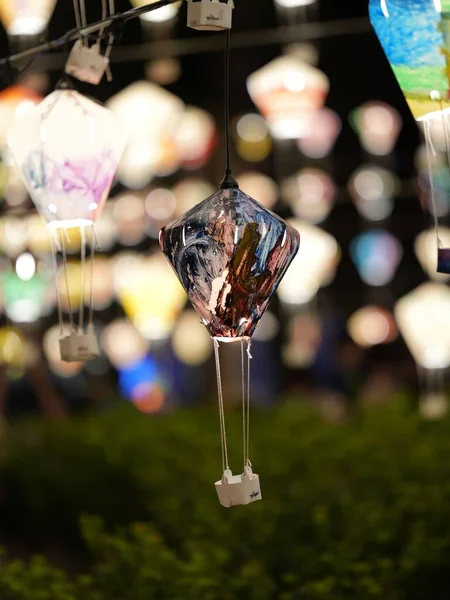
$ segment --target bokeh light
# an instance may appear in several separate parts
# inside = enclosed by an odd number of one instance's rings
[[[401,261],[403,254],[403,249],[399,239],[387,231],[383,230],[368,230],[355,237],[350,246],[350,252],[354,263],[362,280],[367,284],[373,286],[384,286],[391,282]]]
[[[394,318],[390,312],[383,308],[373,305],[362,307],[352,314],[347,323],[347,329],[349,334],[355,343],[364,348],[369,348],[376,345],[391,343],[397,338],[397,329]]]
[[[299,218],[315,224],[322,222],[328,217],[333,207],[336,194],[336,189],[333,181],[325,172],[318,169],[308,168],[300,171],[295,175],[286,180],[283,184],[282,189],[283,199],[288,202],[295,216]]]

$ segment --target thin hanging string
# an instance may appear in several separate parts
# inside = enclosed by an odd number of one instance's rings
[[[76,28],[79,29],[82,27],[81,20],[80,8],[79,4],[79,0],[73,0],[74,14],[75,14]]]
[[[429,121],[425,120],[424,123],[424,128],[426,144],[426,149],[428,169],[430,188],[430,193],[432,205],[433,216],[437,242],[438,248],[441,248],[441,242],[439,234],[439,225],[436,200],[435,193],[431,154],[436,155],[436,152],[432,141]]]
[[[67,299],[69,311],[69,319],[71,332],[75,331],[73,316],[70,294],[68,275],[67,266],[67,256],[65,242],[63,235],[61,233],[60,238],[60,242],[62,250],[63,258],[64,273],[65,279]]]
[[[109,58],[111,54],[114,40],[114,36],[112,32],[109,36],[107,48],[105,54],[105,58]],[[109,0],[109,6],[110,16],[113,16],[115,13],[115,0]]]
[[[213,340],[215,357],[217,381],[220,427],[221,438],[222,460],[222,466],[224,472],[229,469],[228,456],[226,433],[223,399],[220,363],[219,348],[219,342],[215,339]]]
[[[251,362],[252,358],[251,353],[251,340],[249,337],[247,340],[247,389],[246,408],[247,412],[246,425],[246,451],[244,459],[244,466],[252,466],[249,458],[250,436],[250,396],[251,374]]]
[[[94,324],[93,298],[93,286],[94,268],[95,252],[96,238],[95,233],[94,226],[92,223],[91,234],[90,257],[90,280],[89,303],[89,311],[88,324],[89,328],[92,328]]]
[[[51,248],[53,268],[55,284],[56,291],[58,312],[58,316],[60,331],[60,337],[64,337],[63,315],[61,301],[61,296],[59,282],[58,274],[57,255],[57,244],[55,241],[55,232],[54,230],[50,232],[51,244]]]
[[[242,398],[243,438],[243,445],[244,467],[245,469],[247,457],[247,419],[246,396],[245,359],[244,339],[240,339],[241,353],[241,376],[242,394]]]
[[[225,60],[224,77],[224,106],[225,128],[225,140],[226,162],[225,176],[221,184],[221,189],[238,188],[238,185],[232,175],[231,167],[230,132],[230,57],[231,35],[231,30],[227,28],[226,35]]]
[[[231,30],[227,28],[226,35],[225,66],[225,125],[226,147],[226,173],[231,174],[230,142],[230,52]]]
[[[84,311],[85,289],[85,279],[86,257],[86,241],[85,226],[80,226],[81,234],[81,289],[80,296],[79,319],[79,333],[83,335],[84,329]]]

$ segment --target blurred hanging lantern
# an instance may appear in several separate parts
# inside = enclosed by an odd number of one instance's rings
[[[392,172],[377,166],[370,165],[366,165],[357,169],[350,178],[348,186],[348,190],[361,217],[370,221],[380,221],[385,219],[391,215],[394,206],[393,199],[398,190],[399,184],[397,178]]]
[[[172,187],[172,192],[176,200],[176,214],[180,215],[192,208],[202,200],[210,196],[214,193],[215,189],[207,180],[193,177],[189,177],[181,180]]]
[[[21,117],[34,108],[42,100],[42,96],[33,90],[23,85],[13,85],[0,92],[0,150],[4,155],[7,148],[7,137],[9,128],[14,119]],[[0,0],[0,7],[2,6]]]
[[[56,4],[56,0],[0,0],[0,18],[6,30],[9,35],[26,36],[34,36],[42,33],[47,27]]]
[[[245,160],[251,162],[260,162],[268,157],[272,149],[272,144],[267,123],[265,119],[257,114],[250,113],[244,115],[237,120],[235,135],[236,139],[236,149],[239,155]]]
[[[288,342],[283,348],[282,354],[284,363],[290,368],[307,368],[312,365],[316,357],[321,342],[322,334],[321,323],[317,316],[309,312],[301,312],[292,316],[289,321],[287,329],[288,337]]]
[[[450,366],[450,321],[448,317],[450,309],[450,289],[445,285],[438,283],[427,283],[420,286],[399,300],[395,307],[395,315],[399,328],[412,355],[419,367],[425,370],[427,391],[422,398],[421,409],[425,417],[439,417],[448,410],[448,404],[445,396],[443,372]]]
[[[26,250],[28,242],[28,238],[29,224],[27,220],[16,216],[8,215],[1,218],[0,223],[0,248],[6,255],[12,258],[16,258],[20,254]]]
[[[329,90],[329,81],[324,73],[303,61],[296,54],[282,56],[277,58],[249,77],[247,81],[247,86],[250,96],[262,115],[267,119],[271,135],[277,139],[296,139],[304,136],[308,133],[310,120],[313,114],[323,107]]]
[[[17,369],[22,371],[27,367],[28,349],[28,345],[22,332],[16,326],[5,326],[0,328],[0,365],[14,369]]]
[[[182,72],[180,60],[175,58],[158,58],[160,59],[155,59],[148,62],[145,69],[147,79],[162,86],[166,86],[174,83],[180,79]]]
[[[139,361],[119,370],[119,387],[123,395],[131,401],[140,412],[151,414],[159,412],[163,409],[166,402],[166,391],[167,385],[162,371],[154,357],[147,355]]]
[[[295,216],[300,219],[308,221],[314,224],[322,222],[329,216],[334,204],[336,193],[336,188],[334,183],[327,173],[318,169],[308,168],[300,171],[295,175],[287,179],[283,184],[282,189],[282,193],[284,200],[288,202]]]
[[[113,300],[114,294],[113,265],[111,261],[108,257],[102,256],[97,256],[94,262],[87,263],[87,271],[85,295],[84,301],[87,306],[92,305],[95,310],[104,310],[110,306]]]
[[[333,111],[325,107],[311,116],[308,129],[304,137],[298,138],[297,145],[302,154],[315,159],[319,159],[325,157],[331,152],[342,129],[342,123],[340,117]]]
[[[423,269],[429,278],[432,280],[445,282],[450,278],[450,274],[437,273],[436,239],[436,233],[433,228],[421,232],[417,237],[415,241],[414,247],[416,255]],[[445,227],[441,227],[439,232],[441,240],[446,247],[450,247],[450,229]]]
[[[137,81],[121,91],[107,102],[107,106],[129,132],[129,141],[118,171],[119,180],[125,185],[134,189],[145,187],[151,180],[163,161],[164,155],[164,140],[170,135],[174,133],[183,113],[184,106],[181,100],[156,84],[145,81]]]
[[[90,230],[91,253],[93,258],[95,247],[94,223],[100,215],[109,194],[126,141],[125,133],[110,111],[78,93],[63,81],[59,87],[36,107],[14,121],[8,135],[8,141],[11,153],[36,207],[48,225],[55,249],[54,255],[55,277],[57,264],[56,248],[61,249],[65,269],[71,227],[79,230],[81,242],[80,304],[79,325],[75,326],[70,305],[69,310],[71,332],[68,336],[63,332],[61,311],[59,311],[61,330],[61,355],[64,360],[83,360],[98,354],[98,347],[93,325],[93,311],[90,307],[88,328],[85,332],[83,303],[85,290],[86,228]],[[68,298],[71,293],[66,289]]]
[[[361,308],[352,314],[347,323],[347,329],[349,334],[355,343],[364,348],[369,348],[376,345],[391,343],[397,338],[397,328],[393,317],[391,313],[385,309],[375,305],[371,305]]]
[[[37,214],[33,214],[28,217],[28,249],[36,256],[46,255],[51,253],[51,239],[46,225],[42,218]]]
[[[300,305],[309,302],[317,293],[320,287],[330,281],[330,277],[333,277],[340,260],[340,248],[335,238],[321,229],[302,221],[293,219],[288,222],[299,231],[302,241],[302,246],[290,269],[281,283],[278,290],[278,294],[283,303],[290,305]]]
[[[317,1],[315,0],[275,0],[275,4],[280,7],[289,9],[302,7],[313,4]]]
[[[351,242],[350,249],[351,256],[361,278],[367,284],[373,286],[383,286],[389,284],[396,272],[402,258],[403,250],[400,242],[397,238],[387,231],[383,230],[369,230],[360,234]]]
[[[262,205],[267,208],[272,209],[277,202],[279,190],[275,181],[269,177],[261,173],[254,171],[249,171],[240,174],[238,178],[241,190],[248,195],[252,197],[257,197]]]
[[[350,118],[353,126],[359,137],[362,147],[368,152],[374,155],[381,156],[390,154],[393,150],[397,142],[402,125],[402,120],[400,115],[396,109],[385,103],[376,101],[372,101],[364,104],[353,111]]]
[[[144,13],[139,17],[143,20],[155,24],[163,23],[169,21],[170,21],[176,17],[182,3],[181,1],[170,4],[149,12]],[[159,0],[131,0],[132,7],[140,7],[153,4]]]
[[[12,272],[1,274],[3,300],[5,313],[12,322],[21,324],[30,323],[34,323],[39,320],[43,313],[44,304],[49,301],[48,290],[48,283],[38,274],[33,273],[29,275],[25,272],[28,267],[23,263],[29,256],[34,265],[33,256],[25,254],[18,257],[16,265],[17,272]]]
[[[169,337],[174,326],[176,320],[186,301],[185,293],[177,280],[173,277],[173,273],[168,264],[160,254],[153,254],[148,257],[140,256],[133,260],[127,262],[124,269],[115,269],[115,290],[121,304],[129,319],[142,334],[149,340],[160,340]]]
[[[148,353],[150,345],[148,340],[144,338],[140,332],[130,323],[125,318],[120,318],[114,320],[106,326],[102,333],[102,345],[109,360],[116,369],[123,369],[135,364],[144,359]]]
[[[151,237],[157,239],[159,234],[159,230],[164,226],[175,216],[177,205],[176,197],[173,192],[165,188],[156,188],[149,192],[145,200],[145,211],[147,215],[148,222],[147,227],[147,234]]]
[[[439,238],[438,220],[432,163],[436,150],[435,144],[436,130],[441,130],[441,138],[446,139],[448,143],[450,96],[450,0],[407,0],[400,2],[393,0],[370,0],[369,9],[371,21],[411,111],[424,132],[427,148],[427,158],[430,186],[430,198],[437,229],[436,251],[439,256],[437,267],[439,272],[450,273],[449,248],[443,248]]]
[[[188,310],[182,313],[175,326],[172,337],[172,346],[175,356],[182,362],[190,366],[198,366],[205,363],[211,355],[212,351],[209,335],[200,321],[197,313],[192,310]],[[189,343],[185,342],[189,339]]]
[[[217,139],[217,133],[213,117],[206,111],[194,106],[187,106],[179,123],[174,134],[174,139],[177,153],[180,161],[185,169],[190,170],[196,170],[201,168],[208,162],[215,147]]]
[[[134,246],[141,242],[145,236],[145,211],[144,198],[142,193],[132,193],[124,192],[116,197],[113,202],[114,204],[114,218],[118,224],[117,237],[120,243],[125,246]]]

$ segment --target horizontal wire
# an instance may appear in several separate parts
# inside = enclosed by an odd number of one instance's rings
[[[300,24],[253,31],[233,32],[231,46],[233,50],[294,42],[300,40],[305,41],[323,39],[332,37],[365,34],[371,30],[371,25],[367,18],[354,18],[335,21]],[[220,36],[207,35],[184,39],[174,39],[127,46],[116,46],[111,59],[112,63],[132,62],[142,60],[200,54],[212,52],[223,52],[223,44]],[[55,55],[38,56],[31,70],[36,71],[49,71],[61,69],[65,65],[66,53]],[[65,39],[63,43],[49,42],[49,44],[58,44],[47,49],[48,44],[44,45],[44,51],[40,47],[30,50],[35,55],[63,46],[81,35],[88,35],[104,26],[104,21],[100,21],[89,28],[95,27],[94,31],[74,30],[65,35],[71,34],[70,40]],[[26,52],[11,56],[9,60],[18,61],[29,56]],[[150,5],[159,8],[163,5],[173,3],[163,0],[164,4],[159,3]],[[129,14],[130,10],[120,16]],[[106,19],[107,23],[112,20]]]
[[[0,59],[0,66],[4,66],[22,61],[24,59],[28,59],[48,51],[55,50],[77,40],[79,37],[86,36],[117,24],[123,24],[146,13],[156,10],[179,1],[180,0],[158,0],[157,2],[141,7],[137,7],[95,22],[85,27],[75,28],[56,39],[18,53]]]

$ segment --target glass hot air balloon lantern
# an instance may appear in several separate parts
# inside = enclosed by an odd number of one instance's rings
[[[81,236],[81,261],[79,323],[75,323],[74,314],[76,307],[69,305],[70,332],[64,329],[63,324],[60,287],[56,278],[60,325],[60,347],[62,360],[69,361],[86,360],[97,355],[99,351],[94,331],[92,297],[90,302],[87,328],[84,317],[84,297],[90,293],[86,288],[86,254],[88,245],[93,260],[96,246],[95,223],[101,213],[110,191],[126,142],[126,136],[110,111],[65,85],[61,85],[38,105],[14,121],[9,131],[8,142],[12,157],[37,209],[45,221],[51,234],[56,277],[59,251],[62,256],[64,270],[67,276],[66,250],[71,241],[69,232],[78,229]],[[66,298],[71,296],[68,286],[69,279],[66,275]]]
[[[297,230],[243,192],[237,186],[227,187],[221,189],[160,231],[160,244],[193,305],[213,340],[215,350],[222,438],[223,478],[216,485],[220,501],[223,506],[246,504],[261,498],[259,478],[252,473],[248,445],[248,429],[244,428],[244,474],[234,477],[229,467],[224,418],[219,343],[239,343],[241,347],[243,406],[247,427],[250,397],[250,380],[251,338],[275,291],[299,248],[300,239]]]
[[[433,157],[440,151],[439,140],[445,141],[442,151],[447,154],[447,161],[450,160],[450,0],[370,0],[369,7],[370,19],[400,87],[411,111],[423,132],[426,144],[431,203],[437,237],[437,272],[450,274],[450,248],[444,248],[439,236],[439,227],[434,178]]]

